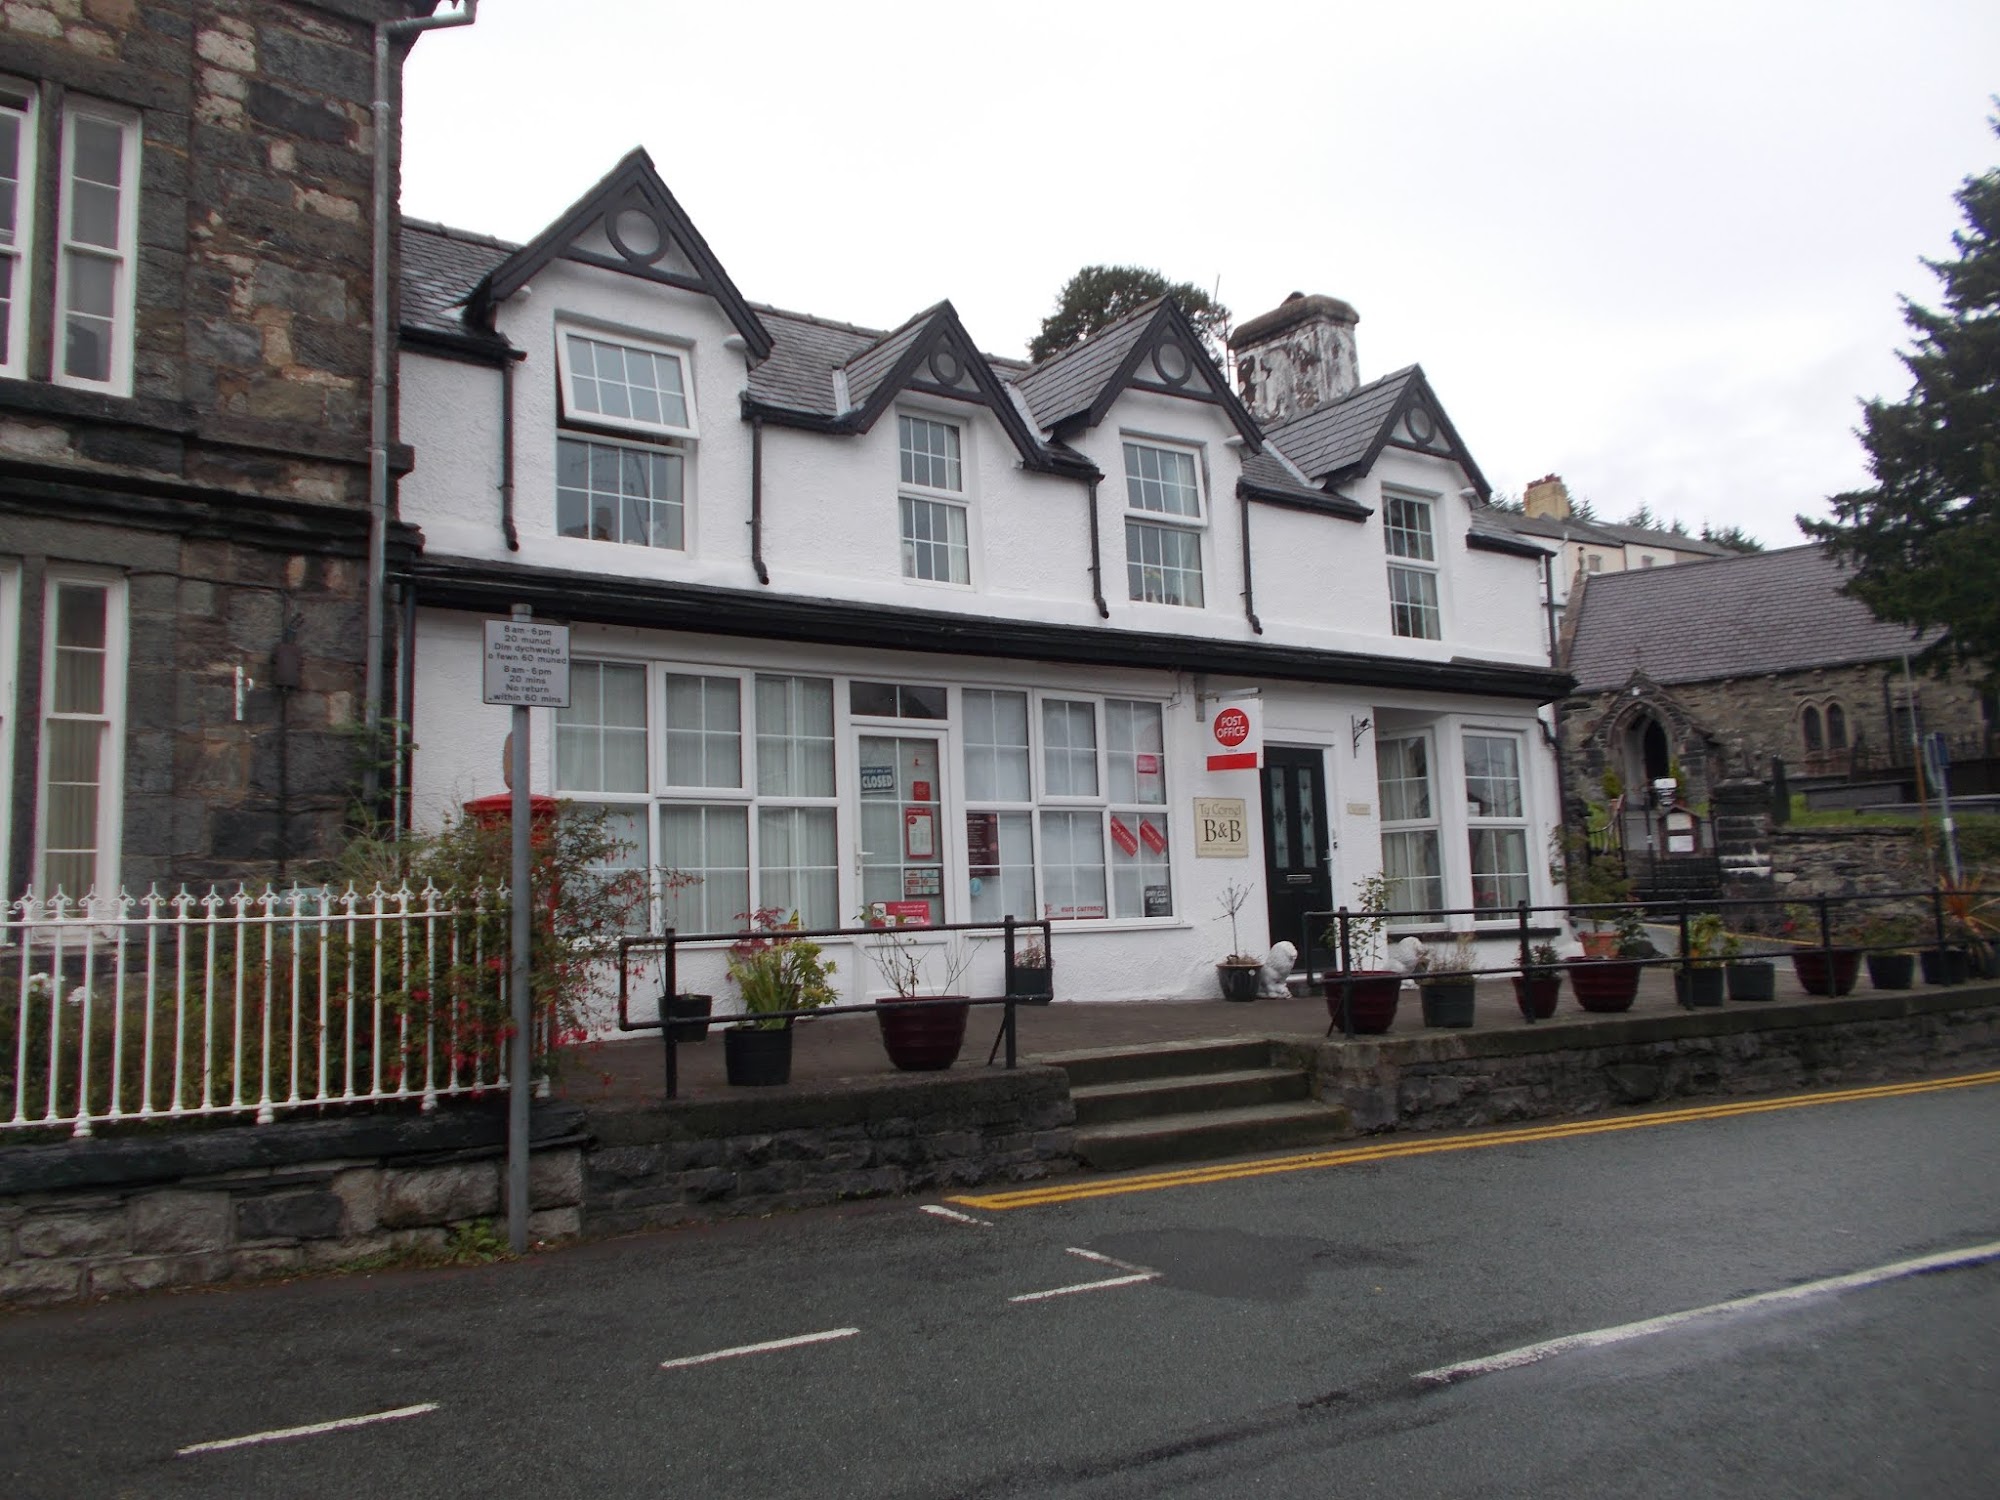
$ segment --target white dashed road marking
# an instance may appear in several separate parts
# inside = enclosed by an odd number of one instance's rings
[[[1008,1299],[1010,1303],[1030,1303],[1080,1293],[1109,1289],[1148,1282],[1157,1278],[1157,1272],[1143,1272],[1135,1274],[1091,1282],[1074,1284],[1015,1296]]]
[[[856,1326],[811,1333],[770,1341],[718,1350],[664,1361],[660,1366],[663,1370],[696,1366],[725,1359],[828,1342],[855,1336],[861,1331]]]
[[[177,1456],[189,1456],[304,1437],[418,1416],[437,1410],[438,1403],[424,1403],[380,1412],[190,1445],[177,1450]]]
[[[954,1222],[985,1227],[992,1227],[992,1221],[977,1218],[940,1205],[926,1204],[920,1209],[925,1213]]]
[[[1419,1386],[1438,1387],[1479,1376],[1518,1367],[1579,1350],[1604,1347],[1660,1333],[1701,1320],[1802,1301],[1921,1274],[1964,1267],[2000,1259],[2000,1242],[1989,1243],[1894,1263],[1867,1270],[1674,1313],[1619,1326],[1583,1332],[1415,1374],[1411,1379]]]

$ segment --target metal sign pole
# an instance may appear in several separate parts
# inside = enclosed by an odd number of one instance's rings
[[[510,1249],[517,1255],[525,1253],[528,1244],[531,1033],[532,1019],[530,964],[531,926],[531,804],[529,786],[529,707],[517,703],[512,709],[512,790],[511,951],[509,990],[513,1031],[510,1071],[508,1148],[508,1226]],[[514,621],[526,621],[532,616],[530,606],[517,603],[511,612]]]

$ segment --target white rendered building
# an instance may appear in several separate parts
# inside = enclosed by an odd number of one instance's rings
[[[414,815],[429,821],[497,789],[510,711],[481,704],[481,624],[519,602],[572,627],[573,705],[533,715],[533,789],[614,808],[634,861],[702,877],[654,915],[682,931],[736,930],[757,907],[795,911],[810,926],[851,925],[864,907],[929,921],[1056,920],[1057,998],[1214,994],[1213,964],[1231,945],[1219,903],[1226,887],[1258,892],[1240,914],[1241,947],[1258,951],[1351,899],[1357,880],[1386,869],[1401,908],[1475,907],[1452,924],[1512,934],[1517,902],[1551,900],[1547,833],[1559,814],[1554,759],[1535,714],[1568,680],[1549,670],[1533,581],[1545,553],[1491,523],[1486,488],[1418,368],[1343,390],[1350,376],[1352,316],[1329,334],[1320,304],[1301,298],[1238,333],[1268,371],[1304,329],[1348,339],[1347,377],[1286,382],[1286,403],[1257,416],[1169,301],[1137,311],[1035,369],[982,355],[948,302],[888,332],[843,325],[747,302],[639,151],[532,243],[518,247],[413,222],[404,229],[400,517],[415,528]],[[1265,770],[1207,769],[1212,723],[1231,704],[1260,712]],[[860,953],[840,971],[853,1000],[887,988]],[[998,986],[997,944],[989,942],[968,987],[991,994]]]

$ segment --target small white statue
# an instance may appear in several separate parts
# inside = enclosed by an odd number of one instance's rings
[[[1413,975],[1420,969],[1425,947],[1421,940],[1413,936],[1389,945],[1386,954],[1386,967],[1406,977]]]
[[[1273,947],[1259,970],[1259,998],[1289,998],[1287,980],[1297,963],[1297,948],[1292,942],[1280,940]]]

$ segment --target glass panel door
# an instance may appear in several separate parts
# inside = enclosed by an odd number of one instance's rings
[[[934,737],[863,735],[858,738],[860,865],[862,901],[872,909],[878,905],[901,925],[934,925],[945,920],[942,896],[945,855],[941,812],[940,741]]]

